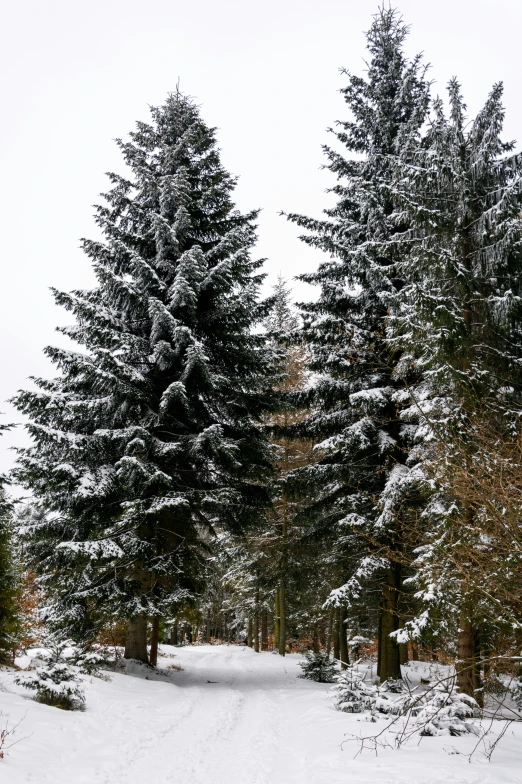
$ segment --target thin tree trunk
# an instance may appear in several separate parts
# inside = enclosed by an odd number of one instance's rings
[[[152,620],[152,625],[150,643],[150,664],[155,667],[157,666],[158,651],[159,635],[159,630],[160,620],[158,616],[154,616]]]
[[[147,647],[147,618],[143,613],[127,621],[127,631],[125,645],[125,658],[138,660],[148,664],[149,662]]]
[[[484,703],[483,682],[481,672],[481,662],[482,658],[485,658],[481,649],[481,634],[475,627],[474,634],[474,661],[473,674],[474,696],[480,708],[484,708]]]
[[[332,607],[330,610],[326,646],[326,652],[328,659],[330,656],[332,644],[332,639],[334,616],[334,610]]]
[[[277,590],[275,596],[275,601],[274,624],[274,646],[276,650],[279,650],[280,628],[280,611],[279,590]]]
[[[334,612],[333,637],[334,659],[339,660],[340,656],[340,647],[339,624],[339,619],[340,611],[337,607]]]
[[[319,632],[319,626],[318,622],[315,622],[313,629],[313,641],[312,643],[313,647],[313,651],[317,653],[320,649]]]
[[[344,622],[345,608],[341,607],[339,610],[339,625],[338,629],[339,637],[339,658],[341,661],[341,669],[346,669],[349,663],[349,658],[347,642],[346,627]]]
[[[266,610],[263,610],[261,617],[261,647],[262,651],[268,651],[268,616]]]
[[[280,618],[279,641],[279,654],[285,657],[286,647],[286,638],[287,634],[286,623],[286,586],[285,582],[286,578],[287,552],[287,537],[288,515],[288,501],[285,495],[284,500],[284,507],[282,526],[282,552],[281,575],[281,580],[279,590],[279,614]]]
[[[259,637],[259,613],[256,611],[254,618],[254,648],[255,652],[260,652]]]
[[[170,642],[171,645],[176,646],[178,645],[178,623],[177,619],[176,619],[171,629]]]
[[[251,616],[248,620],[248,622],[247,643],[248,647],[252,647],[253,631],[253,625]]]
[[[282,582],[279,589],[279,593],[280,597],[279,601],[280,621],[279,646],[279,653],[281,656],[285,656],[286,650],[286,594],[284,582]]]

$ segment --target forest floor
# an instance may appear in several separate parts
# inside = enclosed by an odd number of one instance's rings
[[[488,763],[479,748],[470,763],[467,756],[478,740],[474,736],[424,738],[398,750],[392,749],[357,755],[358,742],[341,743],[351,734],[373,734],[380,725],[357,721],[361,716],[338,713],[328,698],[328,686],[300,679],[299,654],[283,658],[271,653],[257,653],[243,646],[161,646],[159,665],[166,672],[144,678],[149,669],[129,666],[126,674],[110,673],[110,681],[89,677],[85,683],[87,706],[85,712],[67,712],[33,702],[24,689],[13,685],[14,672],[0,673],[0,723],[12,725],[22,719],[13,740],[20,740],[0,761],[0,784],[164,784],[181,781],[187,784],[226,784],[240,781],[249,784],[480,784],[522,784],[522,726],[511,726]],[[183,671],[168,669],[172,665],[182,666]]]

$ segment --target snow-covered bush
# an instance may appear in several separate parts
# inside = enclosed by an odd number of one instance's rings
[[[350,713],[360,713],[373,710],[375,708],[379,692],[376,686],[364,681],[364,675],[357,670],[355,665],[351,665],[337,676],[335,685],[331,689],[336,709]]]
[[[298,677],[309,679],[321,683],[332,683],[336,680],[337,670],[336,665],[334,660],[330,659],[328,655],[324,651],[312,652],[310,651],[305,654],[305,661],[298,662],[304,673]]]
[[[460,694],[453,680],[437,683],[424,694],[419,694],[414,690],[410,691],[402,681],[386,681],[379,687],[364,681],[364,676],[354,665],[349,667],[336,678],[336,683],[332,690],[335,707],[339,710],[351,713],[368,713],[373,721],[380,715],[385,716],[405,717],[405,726],[409,727],[407,735],[416,734],[421,736],[479,734],[481,729],[472,719],[477,703],[475,699],[465,694]]]
[[[379,690],[383,691],[400,694],[406,691],[406,686],[403,680],[395,679],[390,678],[382,683]]]
[[[446,735],[457,736],[467,734],[479,734],[479,727],[471,720],[477,705],[475,699],[465,694],[458,693],[458,688],[452,681],[444,683],[438,683],[419,700],[415,704],[411,709],[411,713],[415,717],[414,726],[418,728],[421,736],[429,736]]]
[[[111,655],[108,649],[101,646],[97,648],[90,648],[83,647],[75,648],[64,656],[69,664],[76,666],[84,674],[97,677],[101,677],[100,669],[109,667],[114,664],[114,654]]]
[[[37,667],[35,671],[17,676],[14,683],[36,692],[35,700],[39,702],[66,710],[80,710],[84,708],[85,698],[77,668],[68,663],[65,654],[66,650],[70,648],[70,643],[66,641],[59,642],[53,639],[47,641],[47,652],[41,655],[42,665]]]

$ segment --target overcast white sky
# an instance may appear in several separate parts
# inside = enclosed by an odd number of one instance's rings
[[[361,73],[365,54],[363,33],[377,8],[376,0],[263,0],[255,4],[239,0],[146,0],[3,0],[0,37],[0,74],[4,116],[0,129],[0,204],[2,271],[0,290],[0,410],[7,412],[2,421],[21,421],[4,400],[26,384],[28,375],[49,375],[53,370],[42,355],[43,346],[60,340],[53,327],[69,320],[55,307],[48,287],[67,289],[91,286],[92,278],[77,239],[94,234],[91,206],[107,185],[103,172],[122,169],[113,139],[130,131],[135,120],[148,118],[148,105],[162,102],[179,78],[182,90],[198,98],[205,121],[218,127],[224,164],[240,178],[236,199],[243,210],[261,206],[259,255],[268,257],[266,269],[272,282],[280,270],[287,278],[314,267],[319,257],[296,239],[296,228],[277,215],[280,210],[318,214],[326,203],[325,189],[332,182],[322,170],[321,144],[327,140],[326,128],[347,114],[338,91],[344,82],[339,67]],[[522,103],[520,99],[522,8],[520,0],[404,0],[396,4],[411,27],[408,52],[424,51],[437,91],[442,92],[452,74],[460,77],[471,113],[479,109],[493,81],[505,81],[506,136],[522,139]],[[26,440],[20,428],[0,440],[0,470],[5,470],[14,462],[9,447]],[[296,290],[297,299],[310,296],[303,285]]]

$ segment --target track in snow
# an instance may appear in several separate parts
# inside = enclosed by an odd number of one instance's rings
[[[173,674],[171,683],[145,680],[131,675],[112,675],[111,683],[94,678],[86,684],[87,706],[85,713],[67,713],[24,699],[21,689],[12,688],[12,675],[1,677],[8,691],[0,694],[1,711],[14,721],[28,711],[18,735],[32,734],[0,762],[0,784],[194,784],[226,784],[239,781],[251,784],[409,784],[522,784],[522,775],[517,773],[520,738],[490,765],[468,764],[466,757],[447,753],[456,745],[464,751],[469,739],[429,738],[421,746],[354,759],[356,746],[340,747],[346,733],[370,732],[376,726],[358,722],[358,717],[336,712],[327,698],[328,686],[299,679],[298,656],[280,657],[270,653],[259,653],[241,646],[199,646],[180,648],[162,646],[161,668],[177,662],[185,671]]]

